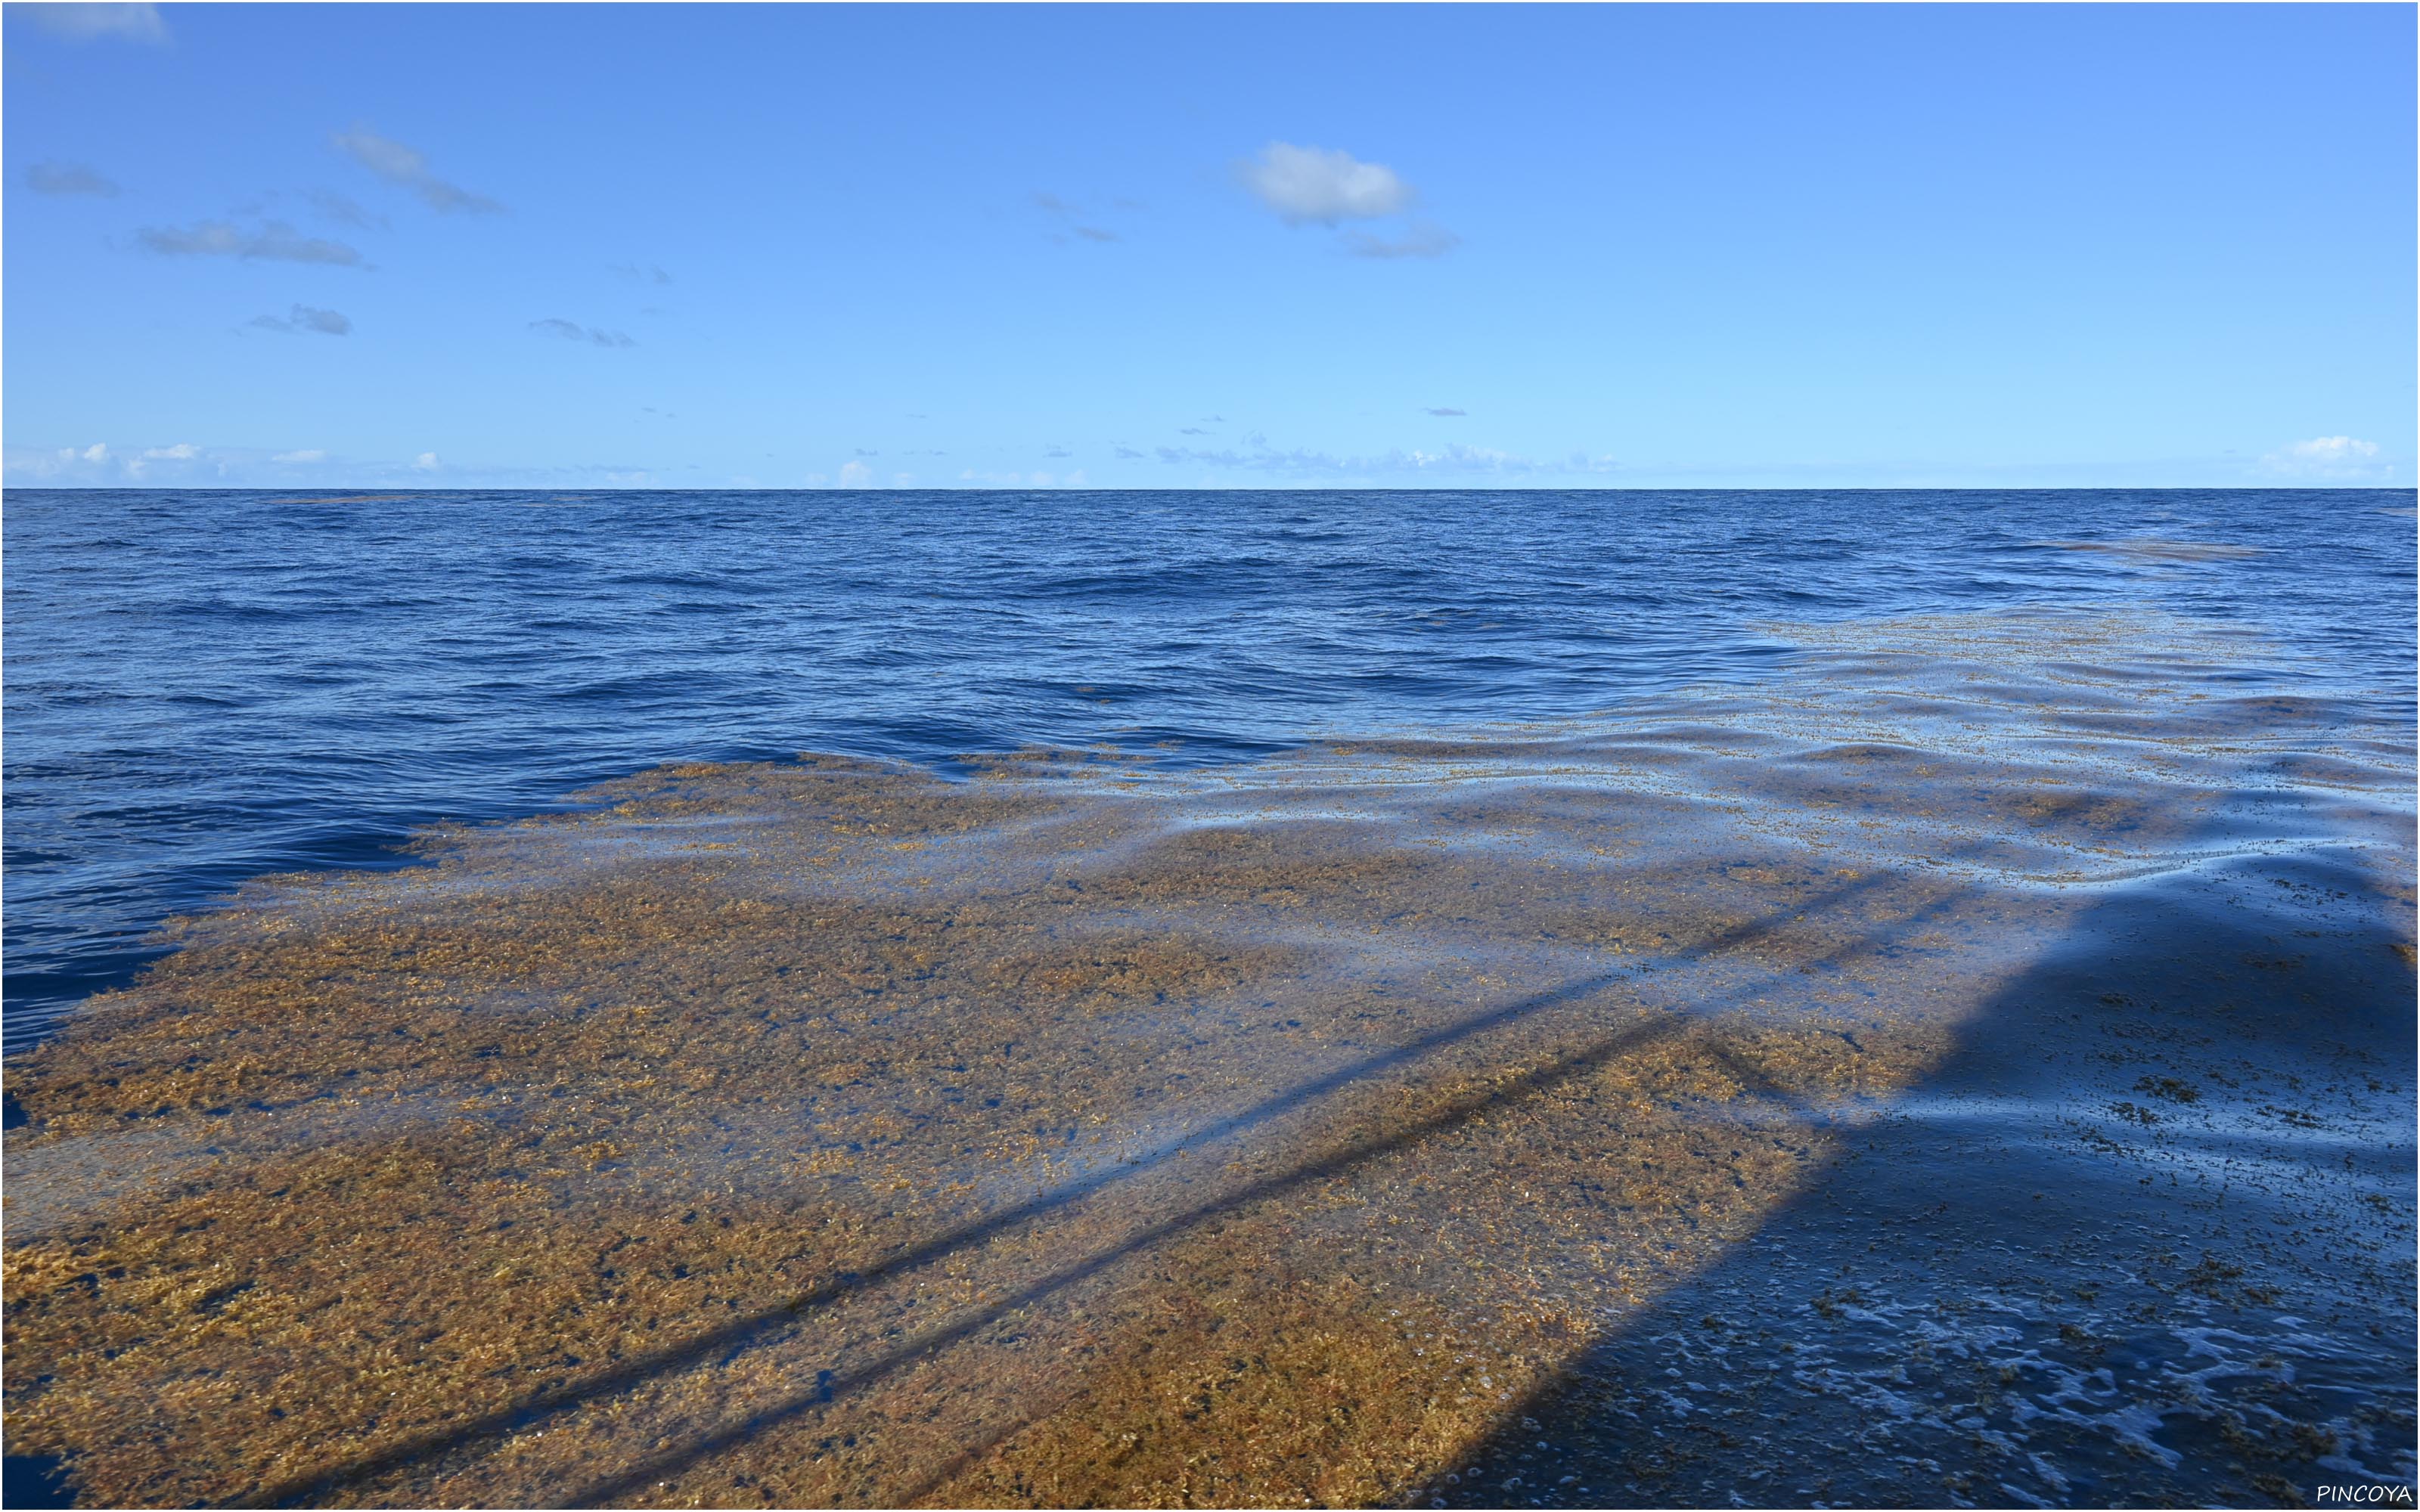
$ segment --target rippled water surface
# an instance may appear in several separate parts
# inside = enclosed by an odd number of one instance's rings
[[[451,496],[406,500],[12,495],[9,743],[8,1494],[143,1505],[2302,1504],[2349,1488],[2408,1497],[2415,1481],[2412,509],[2399,494]]]
[[[1575,716],[1693,682],[1766,677],[1800,654],[1793,625],[1903,614],[2045,607],[2154,609],[2268,633],[2278,684],[2396,725],[2412,710],[2412,497],[2405,492],[1178,493],[452,493],[325,500],[260,492],[18,491],[7,495],[7,1036],[28,1044],[65,1005],[126,978],[156,924],[265,871],[374,862],[419,824],[536,810],[579,785],[668,761],[774,757],[804,749],[933,763],[1032,744],[1114,744],[1168,764],[1225,763],[1318,739]]]

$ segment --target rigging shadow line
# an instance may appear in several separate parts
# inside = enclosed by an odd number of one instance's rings
[[[588,1401],[635,1386],[648,1379],[738,1352],[803,1314],[1082,1200],[1113,1183],[1143,1174],[1197,1147],[1217,1143],[1363,1079],[1393,1070],[1450,1045],[1616,985],[1630,977],[1635,967],[1625,966],[1591,974],[1439,1029],[1275,1094],[1260,1103],[1028,1201],[960,1227],[855,1272],[841,1273],[792,1298],[734,1319],[687,1342],[646,1352],[583,1381],[565,1385],[457,1425],[419,1434],[342,1466],[286,1477],[228,1504],[240,1507],[277,1506],[323,1497],[340,1487],[397,1469],[427,1455],[448,1453],[486,1438],[515,1431]],[[1748,919],[1662,954],[1665,960],[1694,961],[1742,945],[1775,930],[1779,916]],[[1882,885],[1885,875],[1876,872],[1794,907],[1829,906]]]
[[[1474,1096],[1464,1098],[1394,1134],[1357,1141],[1333,1154],[1250,1183],[1233,1194],[1147,1227],[1109,1249],[953,1324],[933,1330],[848,1374],[821,1373],[817,1385],[681,1448],[674,1449],[612,1478],[584,1487],[563,1505],[574,1507],[603,1505],[802,1413],[876,1382],[909,1363],[954,1345],[1012,1312],[1035,1304],[1127,1257],[1231,1211],[1333,1176],[1459,1125],[1488,1110],[1536,1096],[1635,1049],[1642,1049],[1705,1022],[1702,1005],[1606,1037],[1589,1048]],[[1774,918],[1745,920],[1675,954],[1693,960],[1772,933]],[[1595,991],[1621,973],[1582,979],[1486,1016],[1489,1023]],[[1714,1045],[1714,1053],[1757,1093],[1803,1111],[1805,1101]],[[1899,933],[1950,906],[1941,898],[1893,923]],[[1880,884],[1870,876],[1833,890],[1823,902],[1831,903]],[[1846,942],[1819,959],[1845,959],[1874,943],[1863,937]],[[934,1489],[929,1481],[915,1492],[920,1496]]]
[[[1262,1179],[1217,1200],[1149,1226],[1111,1247],[951,1324],[930,1331],[853,1371],[836,1375],[726,1427],[606,1480],[584,1487],[562,1504],[573,1507],[603,1505],[810,1410],[868,1386],[913,1361],[962,1341],[1006,1315],[1032,1306],[1136,1254],[1233,1211],[1339,1175],[1501,1106],[1544,1093],[1624,1054],[1672,1037],[1698,1020],[1675,1015],[1604,1038],[1590,1047],[1478,1095],[1464,1098],[1394,1134],[1361,1139],[1330,1155]]]
[[[654,1375],[682,1368],[748,1347],[756,1337],[793,1321],[802,1314],[1078,1202],[1114,1183],[1144,1173],[1199,1146],[1215,1144],[1357,1081],[1391,1070],[1445,1047],[1617,984],[1630,974],[1623,968],[1591,975],[1441,1029],[1282,1091],[1249,1108],[1025,1202],[955,1228],[855,1272],[842,1273],[786,1301],[755,1311],[684,1343],[647,1352],[604,1373],[458,1425],[412,1438],[348,1465],[277,1481],[230,1504],[239,1506],[273,1506],[314,1496],[401,1466],[427,1454],[446,1452],[497,1433],[513,1431],[590,1399],[635,1385]]]
[[[1717,1042],[1704,1046],[1705,1051],[1738,1080],[1748,1092],[1813,1123],[1830,1123],[1832,1115],[1814,1100],[1792,1091],[1759,1068],[1747,1064]],[[1027,1412],[959,1452],[899,1498],[899,1505],[913,1506],[995,1448],[1056,1408]],[[1744,944],[1772,931],[1765,921],[1752,921],[1725,931],[1677,954],[1685,959],[1700,958],[1725,948]],[[1875,937],[1860,937],[1844,942],[1815,960],[1836,964],[1877,945]],[[1947,900],[1935,900],[1895,923],[1892,933],[1902,933],[1947,909]],[[1835,890],[1824,902],[1836,902],[1866,885],[1860,884]],[[1704,1019],[1710,1008],[1701,1003],[1691,1018]]]

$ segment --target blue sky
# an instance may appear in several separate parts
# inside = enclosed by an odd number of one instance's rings
[[[5,17],[6,478],[10,484],[368,486],[2063,486],[2410,484],[2414,480],[2414,9],[2409,6],[1297,7],[10,6]]]

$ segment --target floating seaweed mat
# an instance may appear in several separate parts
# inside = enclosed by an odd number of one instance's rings
[[[27,1120],[8,1144],[8,1390],[11,1452],[63,1455],[81,1495],[113,1504],[1135,1504],[1402,1502],[1591,1341],[1740,1242],[1807,1186],[1847,1130],[1922,1080],[2088,893],[2212,843],[2214,780],[2246,770],[2248,730],[2177,671],[2080,679],[2065,640],[2055,671],[1847,647],[1763,689],[1692,692],[1567,728],[1332,745],[1249,767],[1171,775],[1109,753],[1017,752],[955,778],[850,760],[662,768],[597,791],[589,812],[425,837],[426,868],[267,881],[173,933],[178,949],[10,1070]]]

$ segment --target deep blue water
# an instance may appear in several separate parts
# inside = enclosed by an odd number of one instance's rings
[[[1793,654],[1769,623],[2061,604],[2153,608],[2265,627],[2310,656],[2309,679],[2402,721],[2411,716],[2414,657],[2412,495],[2409,491],[1087,493],[448,493],[350,503],[257,491],[11,491],[5,497],[7,1042],[23,1046],[66,1006],[131,974],[155,925],[267,871],[375,864],[417,825],[535,811],[580,785],[669,760],[763,758],[810,749],[929,761],[1033,743],[1117,743],[1171,762],[1230,761],[1321,736],[1578,715],[1683,682],[1764,676]],[[2258,554],[2181,563],[2043,544],[2133,537],[2252,546]]]

